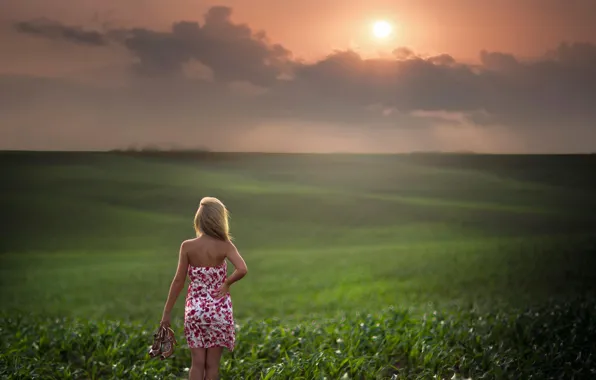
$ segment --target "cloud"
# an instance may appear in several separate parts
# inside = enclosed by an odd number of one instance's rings
[[[225,82],[247,81],[257,85],[269,85],[285,72],[291,62],[291,52],[280,45],[270,43],[264,32],[253,32],[248,26],[231,22],[232,9],[227,7],[211,7],[205,15],[203,26],[197,22],[183,21],[174,23],[169,31],[156,31],[143,28],[117,29],[109,30],[104,34],[94,31],[86,31],[77,27],[67,26],[54,21],[41,21],[20,22],[15,25],[17,31],[42,37],[95,45],[105,45],[107,41],[113,41],[126,47],[138,60],[135,68],[138,73],[147,76],[182,75],[186,68],[187,63],[194,60],[211,69],[213,78],[218,81]]]
[[[205,16],[205,21],[202,26],[195,22],[182,21],[174,24],[169,32],[157,32],[140,28],[118,31],[118,36],[131,53],[139,58],[138,72],[148,75],[166,75],[179,73],[184,63],[190,60],[197,60],[212,70],[214,80],[224,82],[247,81],[257,85],[270,85],[283,73],[285,65],[290,62],[290,52],[280,45],[269,43],[263,33],[255,33],[247,26],[230,22],[231,9],[224,7],[212,7]]]
[[[101,32],[85,30],[79,27],[71,26],[65,26],[58,22],[41,18],[36,20],[19,22],[14,25],[15,29],[22,33],[43,37],[56,40],[63,40],[86,45],[101,46],[106,45],[107,40]]]
[[[404,49],[398,51],[394,60],[382,59],[365,59],[353,52],[337,52],[315,63],[301,66],[296,71],[296,81],[303,87],[309,87],[310,93],[353,107],[363,107],[373,103],[395,108],[401,112],[422,111],[436,111],[459,112],[468,115],[468,119],[481,125],[506,125],[516,128],[541,128],[556,125],[560,127],[593,126],[596,120],[596,46],[583,43],[568,44],[564,43],[544,56],[531,61],[524,61],[507,53],[481,51],[479,65],[459,63],[447,55],[424,58]]]
[[[538,59],[525,62],[503,53],[481,53],[483,66],[478,81],[482,83],[482,90],[478,95],[482,98],[483,108],[499,123],[521,127],[545,127],[551,125],[557,125],[561,128],[577,126],[593,126],[596,119],[596,60],[596,46],[584,43],[562,44]]]
[[[47,81],[27,82],[32,92],[49,98],[54,91],[59,91],[66,104],[77,94],[76,104],[84,103],[83,108],[112,112],[111,124],[146,125],[157,135],[158,126],[175,122],[188,128],[224,127],[231,131],[278,123],[316,123],[360,130],[385,129],[480,128],[506,128],[524,139],[545,138],[548,134],[554,142],[567,132],[588,136],[596,125],[596,46],[588,43],[564,43],[529,61],[505,52],[481,51],[477,64],[459,62],[448,53],[426,56],[405,47],[394,49],[392,57],[366,58],[353,51],[334,51],[314,62],[301,61],[282,45],[270,42],[265,33],[252,30],[248,25],[233,23],[231,7],[213,7],[205,15],[203,23],[185,21],[175,22],[167,32],[144,28],[112,29],[101,33],[63,25],[54,21],[19,22],[14,27],[22,33],[100,47],[110,44],[120,46],[136,59],[132,72],[137,74],[128,91],[98,95],[88,88],[81,97],[80,91]],[[20,102],[10,95],[11,105]],[[170,127],[183,134],[184,128]],[[148,117],[145,110],[151,110],[154,116]]]

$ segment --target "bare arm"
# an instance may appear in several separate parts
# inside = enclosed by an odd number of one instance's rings
[[[231,249],[227,254],[227,258],[231,261],[235,268],[234,272],[225,280],[222,286],[218,291],[216,297],[220,298],[226,295],[229,291],[230,286],[244,277],[248,272],[246,264],[244,260],[233,243],[230,242]]]
[[[231,244],[231,249],[227,256],[227,258],[231,261],[235,268],[235,269],[231,276],[227,278],[225,282],[228,287],[239,280],[243,278],[248,272],[246,264],[244,260],[233,243],[229,243]]]
[[[167,300],[163,312],[162,323],[170,324],[170,317],[171,311],[178,297],[184,286],[185,281],[187,273],[188,265],[188,259],[187,254],[185,250],[185,245],[183,242],[180,248],[178,265],[176,273],[172,281],[169,292]]]

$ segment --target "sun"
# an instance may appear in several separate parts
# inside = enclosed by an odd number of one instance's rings
[[[386,21],[376,21],[373,25],[373,32],[374,36],[380,39],[383,39],[388,37],[392,32],[392,28],[391,24]]]

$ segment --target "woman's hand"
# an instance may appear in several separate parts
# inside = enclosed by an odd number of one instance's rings
[[[223,297],[227,294],[229,293],[229,285],[226,283],[228,282],[224,282],[220,288],[218,288],[215,294],[215,298],[218,299],[222,298]]]
[[[169,313],[165,314],[164,313],[160,322],[160,326],[167,327],[169,327],[171,323],[171,317]]]

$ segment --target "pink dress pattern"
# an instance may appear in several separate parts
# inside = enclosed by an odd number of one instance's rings
[[[184,329],[188,347],[195,348],[225,347],[233,352],[235,341],[235,331],[231,297],[229,293],[220,299],[215,298],[215,292],[225,281],[227,274],[227,260],[215,267],[202,267],[188,266],[188,274],[191,280],[189,285],[186,299]]]

